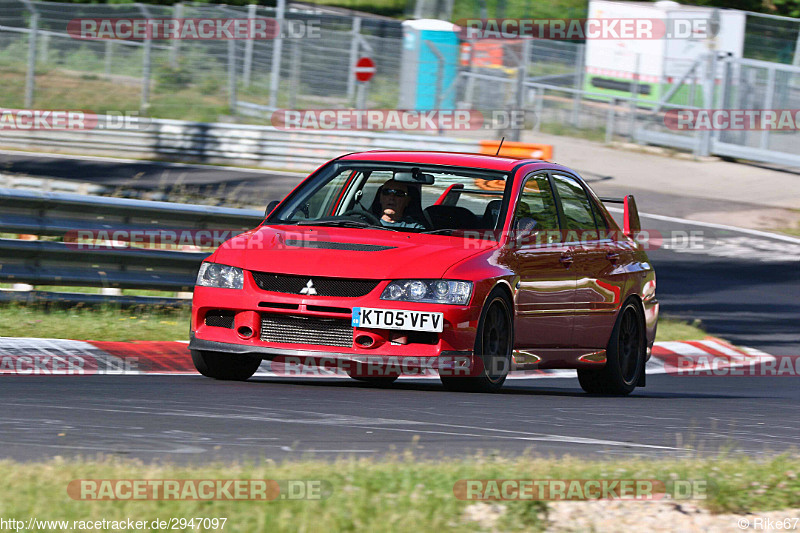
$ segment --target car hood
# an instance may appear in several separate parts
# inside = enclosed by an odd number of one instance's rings
[[[439,278],[453,265],[482,251],[497,247],[497,242],[479,239],[467,239],[460,237],[399,232],[375,229],[283,226],[262,226],[231,239],[220,247],[211,259],[216,262],[240,267],[248,270],[274,273],[369,279]]]

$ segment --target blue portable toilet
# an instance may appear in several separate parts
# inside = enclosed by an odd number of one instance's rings
[[[446,21],[431,19],[403,21],[403,48],[401,61],[399,109],[430,110],[436,109],[437,77],[441,68],[441,98],[439,109],[454,109],[456,100],[454,83],[457,76],[459,53],[458,27]],[[441,54],[443,61],[438,58],[432,47]]]

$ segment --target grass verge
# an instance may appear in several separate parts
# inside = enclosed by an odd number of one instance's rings
[[[95,308],[77,307],[66,309],[53,308],[48,309],[43,305],[12,305],[0,306],[0,336],[18,337],[63,338],[82,340],[117,341],[149,340],[160,341],[188,340],[190,310],[186,309],[156,308],[154,307],[121,309],[112,306]]]
[[[409,455],[383,459],[342,459],[332,462],[305,460],[277,464],[271,461],[246,463],[181,466],[166,464],[145,464],[131,459],[67,460],[57,458],[41,463],[0,462],[0,510],[6,518],[34,517],[47,520],[147,520],[186,517],[228,518],[224,531],[485,531],[485,525],[466,510],[477,502],[459,500],[454,496],[453,485],[461,479],[644,479],[665,481],[668,493],[674,480],[706,480],[708,489],[690,501],[715,513],[744,513],[800,507],[800,456],[783,455],[762,460],[722,456],[711,459],[660,460],[627,458],[613,461],[587,461],[569,457],[554,459],[527,457],[509,459],[502,456],[483,456],[443,461],[420,461]],[[69,498],[67,484],[75,479],[254,479],[323,481],[330,497],[318,500],[230,501],[82,501]],[[540,501],[504,501],[493,508],[500,516],[493,529],[503,531],[542,531],[547,524],[547,503]]]
[[[116,341],[146,340],[159,341],[188,340],[190,309],[132,308],[123,310],[113,307],[100,307],[96,308],[78,307],[67,309],[48,309],[41,305],[0,305],[0,336],[19,337],[64,338],[83,340]],[[657,341],[696,340],[705,338],[707,334],[701,329],[699,321],[692,323],[662,317],[658,324]]]

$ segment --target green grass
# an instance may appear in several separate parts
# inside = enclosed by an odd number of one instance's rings
[[[82,340],[116,341],[155,340],[163,341],[188,340],[189,321],[190,313],[189,309],[168,309],[146,308],[119,309],[112,307],[97,308],[79,307],[67,309],[46,309],[41,305],[5,305],[0,308],[0,336],[20,337],[63,338]]]
[[[134,308],[123,310],[112,307],[76,307],[68,309],[47,309],[42,305],[23,305],[15,304],[0,306],[0,336],[54,338],[65,338],[83,340],[119,341],[144,340],[163,341],[188,340],[190,309]],[[657,341],[691,340],[704,339],[707,335],[700,327],[699,320],[692,324],[682,321],[665,318],[658,322]]]
[[[57,286],[34,286],[34,290],[48,292],[76,293],[87,294],[100,294],[103,290],[98,287]],[[131,296],[171,297],[176,297],[178,293],[174,291],[146,290],[133,289],[121,289],[122,295]],[[7,289],[12,288],[14,284],[10,283],[0,283],[0,289]]]
[[[700,320],[695,320],[691,323],[681,320],[661,317],[659,320],[656,337],[656,341],[660,341],[665,342],[670,341],[693,340],[700,340],[705,338],[709,335],[703,330]]]
[[[64,460],[58,458],[41,463],[0,462],[0,512],[5,517],[69,520],[119,520],[130,517],[136,520],[177,517],[227,517],[225,531],[394,531],[401,532],[438,531],[486,531],[485,525],[467,518],[464,510],[476,502],[458,500],[452,492],[455,482],[464,479],[655,479],[665,481],[669,493],[673,480],[707,481],[709,489],[705,498],[691,501],[714,512],[744,513],[800,507],[800,457],[784,455],[762,460],[723,456],[710,459],[661,460],[628,458],[608,461],[586,461],[573,458],[549,459],[533,457],[508,458],[503,454],[424,462],[408,454],[378,460],[346,459],[330,462],[309,459],[276,464],[272,461],[226,464],[203,464],[183,466],[168,464],[146,464],[132,460]],[[69,482],[78,479],[229,479],[320,480],[330,489],[328,498],[319,500],[276,500],[268,502],[228,501],[72,501],[66,490]],[[495,531],[542,531],[547,524],[547,503],[539,501],[497,501],[500,514]]]

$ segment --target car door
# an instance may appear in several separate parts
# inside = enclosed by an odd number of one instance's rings
[[[573,258],[573,248],[563,243],[559,226],[558,211],[547,172],[540,172],[526,176],[518,196],[518,200],[513,212],[512,231],[516,269],[519,279],[516,305],[517,315],[515,326],[516,349],[534,352],[538,350],[568,347],[571,342],[573,324],[575,276],[572,266]]]
[[[574,248],[574,261],[573,268],[576,278],[574,328],[573,327],[575,347],[597,350],[605,348],[613,325],[616,310],[620,304],[620,296],[624,293],[626,277],[622,269],[617,268],[624,259],[614,240],[609,237],[608,226],[593,196],[587,191],[576,177],[553,171],[551,176],[556,194],[560,201],[564,221],[568,230],[567,239]]]

